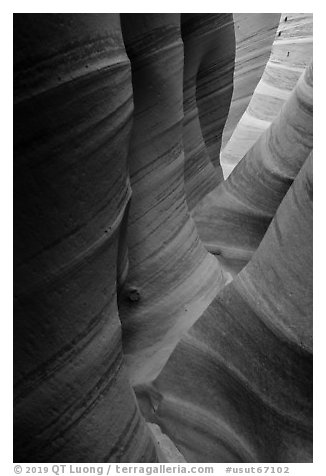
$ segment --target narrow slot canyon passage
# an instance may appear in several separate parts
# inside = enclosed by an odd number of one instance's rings
[[[313,286],[313,102],[312,13],[14,13],[13,17],[14,139],[14,248],[13,459],[15,463],[307,463],[312,462]]]

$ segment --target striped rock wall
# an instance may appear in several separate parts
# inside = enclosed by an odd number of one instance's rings
[[[125,52],[121,33],[119,15],[75,14],[14,15],[15,44],[14,71],[14,190],[14,255],[15,259],[14,312],[14,462],[156,462],[157,458],[151,435],[141,415],[123,364],[121,333],[116,294],[117,265],[120,228],[131,193],[127,170],[127,155],[133,107],[130,64]]]
[[[193,213],[200,236],[209,250],[213,253],[219,255],[219,259],[234,272],[238,272],[249,260],[259,244],[282,199],[311,150],[313,145],[313,72],[311,64],[301,76],[290,96],[271,125],[260,137],[239,163],[227,180],[205,197],[196,208]]]
[[[184,155],[182,129],[183,123],[183,48],[180,30],[180,16],[176,14],[122,14],[123,33],[127,52],[131,61],[135,104],[134,124],[128,157],[133,195],[129,212],[128,231],[129,273],[119,295],[119,311],[122,323],[124,349],[131,382],[137,384],[151,380],[157,376],[181,336],[197,319],[226,282],[227,278],[215,257],[208,253],[199,239],[195,225],[188,212],[184,184]]]
[[[312,60],[312,14],[302,13],[286,13],[281,15],[279,25],[273,45],[270,58],[267,64],[263,75],[255,91],[247,109],[238,124],[231,138],[223,150],[221,156],[221,162],[223,166],[224,174],[227,177],[235,166],[242,158],[259,137],[269,126],[284,104],[302,73]]]
[[[217,296],[202,316],[179,343],[158,379],[149,386],[141,386],[137,389],[142,408],[148,419],[161,427],[163,432],[171,438],[188,462],[284,462],[311,462],[312,456],[312,217],[312,155],[305,163],[281,204],[264,238],[249,264]]]
[[[265,69],[267,61],[269,60],[276,32],[278,28],[281,14],[277,13],[233,13],[234,21],[234,26],[236,41],[236,51],[234,73],[234,88],[230,107],[226,124],[223,131],[222,142],[222,150],[230,139],[234,130],[237,126],[240,119],[246,110],[255,89]]]
[[[222,132],[231,100],[234,59],[234,25],[230,14],[35,14],[15,16],[14,101],[15,136],[14,159],[15,194],[14,429],[14,461],[128,462],[185,461],[204,462],[300,462],[311,460],[312,181],[312,68],[308,68],[272,125],[252,147],[227,181],[219,184],[222,178],[218,160]],[[296,38],[301,31],[298,27],[291,30]],[[204,244],[219,257],[210,255]]]
[[[185,154],[185,165],[184,176],[187,201],[190,211],[209,192],[215,188],[223,179],[223,174],[219,161],[222,133],[228,114],[233,88],[233,78],[235,47],[234,28],[232,14],[181,14],[181,30],[184,47],[184,65],[183,98],[184,113],[183,128],[183,139]]]

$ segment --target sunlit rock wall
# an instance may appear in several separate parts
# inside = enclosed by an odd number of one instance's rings
[[[234,88],[230,107],[226,124],[223,131],[222,144],[222,149],[224,149],[243,114],[246,110],[256,86],[261,78],[271,54],[271,49],[280,20],[280,14],[276,13],[234,13],[234,26],[236,41],[236,51],[234,73]]]
[[[241,118],[228,143],[228,130],[225,131],[224,148],[221,154],[221,163],[223,164],[224,174],[227,177],[234,167],[256,141],[263,131],[267,129],[280,110],[282,106],[289,96],[297,81],[312,59],[312,48],[313,18],[312,14],[285,13],[281,15],[280,21],[272,48],[270,57],[260,81],[255,90],[248,107]],[[231,107],[229,121],[233,115]]]

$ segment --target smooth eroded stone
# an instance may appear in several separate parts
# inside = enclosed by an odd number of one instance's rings
[[[267,64],[263,75],[255,90],[248,107],[239,122],[230,140],[221,153],[221,162],[223,166],[224,176],[228,176],[235,166],[255,143],[263,132],[267,129],[278,114],[283,105],[287,100],[301,75],[312,60],[313,49],[312,40],[312,13],[286,13],[281,15],[279,26],[274,41],[270,58]]]
[[[313,70],[311,64],[301,76],[290,96],[269,128],[265,131],[232,172],[228,179],[203,199],[193,212],[199,234],[209,251],[219,256],[225,265],[230,267],[233,272],[238,272],[248,261],[259,244],[280,203],[304,162],[312,149],[313,141]]]
[[[234,84],[232,100],[226,124],[223,131],[222,144],[222,150],[226,146],[241,117],[246,110],[255,89],[265,69],[266,64],[270,57],[271,50],[279,23],[281,14],[277,13],[233,13],[236,42],[236,51],[234,75]]]
[[[168,435],[188,462],[230,462],[291,463],[311,462],[312,458],[312,231],[312,155],[309,156],[281,204],[260,246],[249,263],[232,282],[219,292],[213,302],[182,339],[158,378],[149,386],[140,386],[137,390],[142,409],[148,420],[160,426],[163,432]]]
[[[176,14],[122,14],[122,29],[127,52],[131,62],[135,110],[133,127],[128,159],[133,194],[129,211],[128,232],[129,268],[127,279],[119,293],[119,312],[123,328],[123,344],[131,382],[137,384],[153,380],[159,373],[182,334],[189,328],[208,306],[218,290],[224,286],[227,278],[215,257],[209,254],[200,240],[194,223],[190,216],[187,206],[184,185],[183,112],[183,46],[180,29],[180,16]]]
[[[232,14],[200,14],[181,14],[181,30],[184,47],[184,71],[183,100],[184,104],[183,139],[185,154],[185,186],[187,201],[190,210],[224,178],[219,161],[222,133],[227,117],[232,96],[235,49],[234,27]]]
[[[130,64],[124,48],[118,14],[14,14],[14,259],[14,462],[156,462],[157,458],[152,437],[140,413],[124,367],[121,342],[121,327],[118,315],[116,289],[120,229],[131,194],[127,168],[127,154],[131,128],[133,108]]]

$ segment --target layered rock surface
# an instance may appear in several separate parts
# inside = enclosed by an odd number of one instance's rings
[[[312,455],[312,322],[312,155],[305,163],[281,204],[260,246],[249,263],[232,282],[219,293],[203,315],[181,340],[159,377],[151,386],[137,388],[144,412],[149,420],[160,425],[164,432],[173,440],[188,462],[309,462]]]
[[[259,138],[233,171],[227,180],[205,197],[197,206],[193,213],[199,233],[207,248],[221,259],[229,267],[230,271],[238,272],[249,260],[259,244],[283,197],[312,149],[313,143],[313,72],[311,64],[301,76],[290,96],[271,125]]]
[[[233,90],[233,79],[235,46],[234,27],[232,14],[181,14],[181,28],[184,52],[183,109],[184,113],[183,126],[183,141],[185,153],[185,166],[184,175],[187,203],[190,210],[210,191],[214,189],[223,179],[223,174],[219,161],[222,133],[227,117]]]
[[[122,23],[127,52],[132,64],[135,109],[133,130],[129,152],[129,164],[133,196],[129,212],[128,227],[129,273],[119,295],[119,311],[124,333],[124,350],[132,384],[149,381],[157,376],[181,336],[195,321],[209,304],[218,291],[225,285],[227,278],[217,260],[206,251],[198,236],[196,228],[188,210],[184,186],[183,111],[183,48],[180,29],[180,16],[175,14],[122,14]]]
[[[79,462],[132,461],[155,462],[157,458],[152,437],[140,413],[124,367],[116,292],[117,265],[120,227],[131,193],[127,169],[127,154],[132,122],[133,105],[130,64],[125,52],[121,33],[119,15],[42,14],[38,15],[15,15],[14,104],[15,127],[14,170],[15,201],[14,240],[15,271],[14,298],[14,460],[20,462]]]
[[[264,71],[271,54],[271,49],[280,20],[280,14],[276,13],[234,13],[234,26],[236,41],[236,52],[234,74],[234,88],[227,121],[223,130],[222,145],[222,150],[226,146],[246,109],[252,97],[254,91]],[[227,164],[223,164],[225,169]],[[224,158],[223,153],[221,158]]]
[[[109,462],[302,462],[311,461],[312,297],[312,70],[309,66],[279,113],[266,101],[278,115],[224,183],[218,158],[232,94],[235,50],[233,21],[231,14],[68,14],[16,15],[14,56],[14,182],[15,190],[14,441],[15,461]],[[290,93],[311,49],[310,40],[296,41],[292,36],[306,34],[291,16],[287,16],[288,38],[281,33],[280,62],[272,72],[269,62],[262,77],[274,78],[268,92],[284,86]],[[261,18],[271,27],[248,46],[259,59],[253,82],[245,83],[247,101],[266,58],[275,26],[275,15]],[[284,50],[290,43],[298,46],[290,69],[284,66]],[[303,25],[310,22],[309,15],[297,15]],[[249,37],[252,17],[248,17],[247,28]]]
[[[272,48],[270,57],[261,79],[258,84],[247,108],[237,125],[230,139],[226,144],[229,135],[225,130],[226,136],[223,140],[224,148],[221,154],[221,161],[226,178],[234,167],[254,144],[260,136],[270,125],[279,112],[283,104],[289,97],[299,78],[312,59],[312,14],[302,13],[286,13],[281,15],[280,21]],[[228,117],[232,118],[232,108]]]

